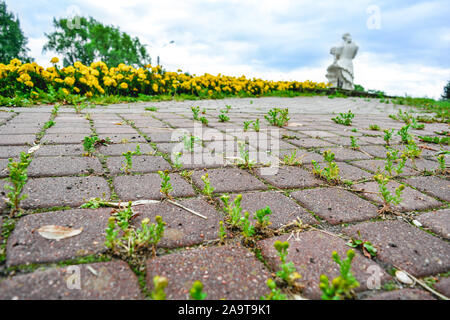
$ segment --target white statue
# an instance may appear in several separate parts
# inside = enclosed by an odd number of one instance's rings
[[[352,40],[351,36],[348,32],[342,36],[344,41],[341,47],[333,47],[330,52],[335,58],[333,64],[328,67],[326,76],[332,85],[332,87],[345,89],[348,90],[354,90],[354,86],[353,81],[354,77],[353,70],[353,65],[352,61],[357,54],[359,48]]]

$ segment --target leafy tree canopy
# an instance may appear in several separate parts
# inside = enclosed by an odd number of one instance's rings
[[[12,13],[7,11],[7,7],[5,2],[0,1],[0,63],[8,64],[12,59],[17,58],[23,61],[27,61],[31,60],[27,57],[28,48],[26,46],[28,41],[21,29],[19,19],[15,17]]]
[[[105,62],[109,67],[116,66],[122,62],[128,65],[141,66],[150,63],[150,57],[144,45],[142,45],[137,37],[133,38],[126,33],[120,31],[117,27],[104,25],[93,18],[77,17],[73,19],[53,19],[53,23],[55,31],[49,34],[45,34],[48,40],[43,49],[44,52],[49,51],[53,51],[63,56],[63,65],[67,66],[79,61],[86,65],[99,60]]]

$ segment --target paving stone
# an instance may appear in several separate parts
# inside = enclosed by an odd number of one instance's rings
[[[301,133],[305,135],[309,136],[313,138],[320,138],[333,137],[337,137],[337,135],[333,133],[326,131],[317,131],[311,130],[313,131],[298,131]]]
[[[33,144],[36,138],[37,137],[33,134],[25,134],[21,135],[17,134],[18,135],[0,135],[0,146],[4,146],[25,145],[29,145],[29,146]]]
[[[110,216],[111,209],[102,208],[104,209],[88,210],[79,209],[64,211],[41,213],[25,216],[18,221],[14,230],[8,239],[7,252],[7,264],[10,266],[31,263],[48,263],[73,259],[79,257],[101,253],[106,251],[104,233],[106,227]],[[54,225],[78,229],[82,228],[82,233],[76,236],[58,241],[45,239],[35,230],[48,225]]]
[[[161,157],[155,156],[132,156],[132,168],[130,171],[134,173],[145,173],[161,171],[172,169],[169,163]],[[107,160],[107,165],[109,169],[111,174],[118,174],[123,172],[121,170],[125,163],[125,157],[109,157]]]
[[[375,145],[368,145],[364,146],[361,146],[361,150],[375,157],[380,158],[386,158],[386,154],[388,151],[385,146]]]
[[[92,131],[89,125],[74,127],[62,126],[61,124],[60,126],[56,125],[46,130],[46,134],[83,134],[86,136],[91,135]]]
[[[137,133],[135,134],[100,134],[98,135],[100,139],[105,139],[109,138],[112,143],[132,143],[134,142],[145,143],[147,142],[145,138]]]
[[[351,147],[351,138],[349,137],[326,137],[322,139],[329,142],[330,142],[334,145],[344,146],[347,147]],[[372,143],[362,140],[363,137],[357,137],[357,144],[361,146],[364,145],[369,145]]]
[[[196,144],[195,144],[193,149],[192,152],[186,149],[185,148],[183,143],[179,142],[177,143],[157,143],[156,146],[159,151],[163,153],[169,154],[178,153],[201,153],[210,152],[210,150],[201,146],[202,145]]]
[[[134,128],[126,126],[112,126],[108,127],[104,127],[96,128],[96,131],[98,135],[104,134],[108,135],[109,134],[128,134],[135,135],[139,133],[134,129]]]
[[[62,176],[80,175],[85,174],[101,173],[103,170],[102,166],[99,160],[95,158],[85,157],[46,157],[42,158],[37,158],[33,159],[28,169],[28,175],[31,177],[39,177]]]
[[[423,290],[407,288],[407,289],[398,290],[380,293],[372,296],[365,300],[436,300],[431,294]]]
[[[378,216],[377,207],[369,202],[362,199],[348,191],[336,188],[319,188],[315,189],[311,189],[294,192],[290,195],[297,200],[308,209],[327,221],[332,224],[338,224],[352,222],[365,221]]]
[[[170,131],[166,130],[163,132],[152,132],[151,133],[152,129],[148,130],[143,130],[147,135],[150,138],[151,142],[176,142],[180,141],[183,137],[185,135],[189,134],[189,132],[184,132],[181,130],[176,130]]]
[[[314,152],[310,152],[300,149],[296,149],[297,153],[296,156],[302,164],[306,166],[310,165],[312,160],[314,160],[319,163],[324,161],[323,156],[319,154]],[[278,156],[281,160],[283,160],[285,156],[291,157],[292,153],[293,150],[281,150],[279,151],[272,151],[271,154],[274,155]]]
[[[0,129],[0,135],[12,135],[10,136],[17,135],[26,135],[24,134],[36,135],[41,130],[41,126],[31,125],[17,125],[10,126],[12,125],[1,126]]]
[[[24,146],[1,146],[0,151],[0,159],[18,158],[21,152],[27,152],[29,148],[30,147]]]
[[[232,156],[236,154],[240,153],[240,149],[239,142],[236,140],[224,140],[222,141],[215,141],[206,143],[206,148],[212,152],[217,153],[224,153],[228,155],[226,156]],[[254,147],[245,144],[244,149],[246,151],[255,151],[258,150]]]
[[[437,161],[430,160],[424,159],[415,159],[414,163],[410,160],[407,161],[406,166],[410,167],[420,172],[429,171],[433,171],[437,169],[439,169],[439,165]]]
[[[300,219],[303,223],[312,225],[317,224],[317,220],[307,211],[292,200],[279,192],[269,191],[267,192],[260,192],[242,193],[242,199],[241,204],[242,212],[248,211],[252,218],[257,210],[266,208],[267,206],[271,208],[270,222],[272,223],[269,227],[273,229],[278,229]],[[230,195],[230,201],[234,200],[237,194]],[[222,203],[222,202],[218,199]]]
[[[9,192],[5,187],[6,184],[9,184],[6,179],[2,179],[1,181],[0,179],[0,213],[1,213],[6,209],[7,205],[6,206],[7,193]]]
[[[343,230],[345,234],[354,237],[358,236],[357,231],[360,231],[362,238],[371,242],[378,250],[377,258],[381,261],[391,265],[395,265],[417,277],[422,277],[448,271],[450,268],[450,244],[404,222],[398,221],[381,221],[364,223],[348,227]]]
[[[362,145],[369,144],[380,145],[384,145],[385,143],[384,138],[380,136],[376,137],[372,137],[364,136],[359,138],[359,144]]]
[[[153,155],[156,153],[155,152],[151,146],[147,144],[133,143],[126,143],[124,144],[112,144],[105,146],[99,146],[98,151],[102,154],[106,156],[122,156],[124,152],[125,153],[129,151],[135,151],[138,144],[139,146],[142,154],[145,155]]]
[[[131,176],[127,175],[114,178],[114,188],[120,200],[125,201],[130,201],[142,199],[162,199],[162,195],[160,193],[161,179],[158,173],[150,173],[152,174],[137,175]],[[170,182],[173,187],[173,191],[169,194],[174,197],[190,197],[196,195],[193,189],[179,174],[170,174],[171,181]]]
[[[203,153],[188,153],[182,154],[178,160],[176,160],[176,156],[173,154],[171,154],[172,164],[176,161],[180,162],[182,165],[182,169],[189,169],[187,170],[195,169],[214,168],[218,168],[226,166],[226,162],[223,155],[219,154],[213,154],[205,152]]]
[[[50,269],[43,271],[36,271],[30,274],[20,275],[7,279],[0,283],[0,300],[137,300],[143,299],[137,277],[125,262],[121,261],[89,264]],[[77,283],[76,277],[79,273],[80,289],[81,290],[71,287]]]
[[[335,159],[336,161],[355,160],[359,160],[370,159],[371,157],[359,151],[348,148],[340,147],[336,147],[338,148],[329,148],[321,149],[320,152],[322,153],[327,150],[331,150],[330,151],[335,154]]]
[[[386,161],[384,160],[363,160],[361,161],[353,161],[352,160],[351,165],[367,170],[373,173],[377,173],[379,169],[386,173],[385,168]],[[402,169],[404,171],[398,175],[401,176],[408,176],[420,174],[416,171],[406,166]],[[393,167],[392,172],[392,174],[395,174],[395,171]],[[397,167],[397,164],[394,164],[394,167]]]
[[[436,284],[435,282],[434,288],[439,292],[447,297],[450,297],[450,278],[446,277],[448,278],[440,278],[438,282]]]
[[[288,241],[290,245],[286,261],[292,261],[301,277],[296,281],[304,287],[302,295],[309,299],[320,299],[321,291],[318,286],[320,277],[323,273],[331,279],[339,276],[339,266],[332,259],[332,252],[336,251],[343,259],[350,248],[346,244],[344,240],[318,231],[308,231],[296,234],[284,235],[259,241],[257,245],[261,250],[263,256],[273,270],[279,270],[280,259],[273,245],[277,240],[284,241]],[[352,263],[352,273],[360,284],[356,291],[363,291],[367,289],[367,281],[371,273],[367,271],[370,266],[380,267],[376,263],[366,258],[355,249],[355,257]],[[380,268],[381,283],[391,278]]]
[[[254,148],[260,151],[265,151],[284,150],[294,150],[298,149],[298,147],[290,144],[282,140],[278,140],[270,137],[271,136],[264,135],[266,136],[259,136],[257,140],[248,140],[250,147]]]
[[[89,134],[66,134],[60,133],[62,134],[47,134],[41,139],[41,143],[46,144],[79,144],[83,141],[85,137],[91,135]]]
[[[195,171],[192,177],[192,181],[198,188],[203,189],[204,187],[204,183],[201,179],[201,177],[208,173],[211,186],[215,188],[215,193],[217,193],[247,191],[258,190],[266,190],[267,188],[262,182],[245,171],[237,168],[229,168],[225,169],[215,169],[203,171]]]
[[[336,164],[339,168],[339,175],[342,179],[347,180],[355,181],[365,179],[370,179],[374,176],[373,175],[350,164],[343,162],[336,162]],[[305,165],[305,168],[312,172],[313,171],[313,167],[311,163]],[[321,167],[325,167],[327,165],[321,165]],[[322,159],[321,163],[322,161],[323,163],[323,157]]]
[[[89,199],[98,197],[109,199],[110,193],[109,187],[105,179],[98,177],[59,177],[57,178],[36,178],[28,180],[23,190],[22,194],[27,194],[28,198],[22,201],[22,207],[27,209],[38,208],[49,208],[59,206],[66,206],[77,207],[88,201]]]
[[[444,210],[432,211],[418,215],[416,218],[425,228],[429,228],[435,233],[443,237],[443,238],[450,239],[450,209],[442,209]]]
[[[315,178],[314,175],[305,170],[298,167],[290,166],[284,166],[279,168],[277,173],[273,175],[263,175],[263,171],[260,171],[265,168],[256,170],[256,174],[262,178],[266,180],[271,184],[279,188],[303,188],[312,187],[324,184],[321,180]]]
[[[309,149],[310,148],[317,148],[330,146],[334,146],[336,145],[331,142],[325,141],[313,138],[302,138],[298,139],[291,139],[285,140],[288,142],[292,144],[300,147]]]
[[[213,247],[193,249],[167,255],[153,259],[147,261],[147,284],[149,288],[153,288],[153,277],[158,275],[168,278],[168,285],[165,291],[169,300],[189,300],[189,291],[193,283],[198,280],[202,282],[207,295],[206,299],[217,300],[221,299],[232,300],[257,300],[262,296],[269,293],[266,282],[270,275],[261,262],[248,250],[240,246],[224,246],[220,247]]]
[[[406,211],[423,210],[431,208],[439,207],[443,205],[440,201],[436,200],[433,198],[406,186],[401,195],[402,200],[399,205],[392,205],[393,208],[402,212]],[[379,192],[379,187],[377,182],[369,182],[365,183],[359,184],[354,185],[354,189],[363,190],[367,191],[362,194],[362,195],[372,201],[382,204],[383,202],[378,194],[373,194]],[[395,189],[399,187],[399,183],[391,181],[387,185],[387,189],[392,193],[390,194],[395,194]]]
[[[83,146],[80,144],[64,144],[60,145],[41,145],[39,149],[35,152],[35,156],[38,157],[42,157],[65,156],[82,156],[85,152]]]
[[[443,200],[450,202],[450,181],[445,179],[440,178],[435,176],[421,176],[417,177],[410,178],[405,180],[406,183],[416,188],[421,191]]]
[[[183,199],[176,202],[207,217],[207,220],[196,216],[189,212],[172,204],[165,202],[157,204],[138,206],[134,207],[134,211],[139,214],[138,218],[134,221],[135,226],[139,226],[143,218],[150,218],[151,222],[154,222],[157,215],[161,216],[166,224],[166,228],[164,232],[164,236],[158,246],[165,248],[170,248],[185,247],[200,244],[206,241],[218,239],[219,226],[219,222],[224,219],[223,215],[216,211],[212,205],[201,199]]]

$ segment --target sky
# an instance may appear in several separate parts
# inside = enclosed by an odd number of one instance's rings
[[[42,48],[46,41],[45,33],[53,31],[52,21],[54,17],[91,16],[105,24],[117,26],[123,31],[137,37],[146,45],[154,63],[159,55],[162,65],[168,70],[175,71],[179,69],[197,75],[206,73],[253,77],[269,80],[286,80],[326,82],[326,69],[334,61],[329,48],[340,44],[342,35],[349,31],[360,50],[354,61],[354,82],[368,89],[382,90],[388,94],[439,98],[445,85],[450,79],[450,10],[448,0],[425,1],[403,0],[367,1],[293,0],[82,0],[77,1],[21,0],[6,0],[7,8],[18,16],[23,30],[29,41],[30,55],[43,66],[50,66],[49,60],[57,54],[51,52],[43,53]]]

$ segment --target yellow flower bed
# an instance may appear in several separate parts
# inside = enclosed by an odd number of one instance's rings
[[[23,63],[17,59],[13,59],[8,65],[0,64],[0,95],[7,97],[13,97],[18,93],[27,94],[31,97],[38,96],[38,92],[48,93],[51,89],[66,94],[83,95],[89,97],[100,95],[113,95],[136,96],[140,94],[151,95],[165,95],[186,94],[201,96],[212,96],[216,95],[229,96],[242,94],[259,96],[276,91],[306,91],[327,89],[330,84],[307,81],[302,82],[294,81],[268,81],[254,78],[249,80],[245,76],[237,77],[225,76],[220,74],[216,76],[208,74],[199,76],[184,74],[180,69],[176,72],[169,72],[164,70],[159,66],[147,65],[143,68],[136,68],[123,64],[110,68],[103,62],[94,62],[89,67],[78,61],[72,66],[61,68],[57,65],[59,58],[52,58],[53,67],[44,68],[35,63]]]

